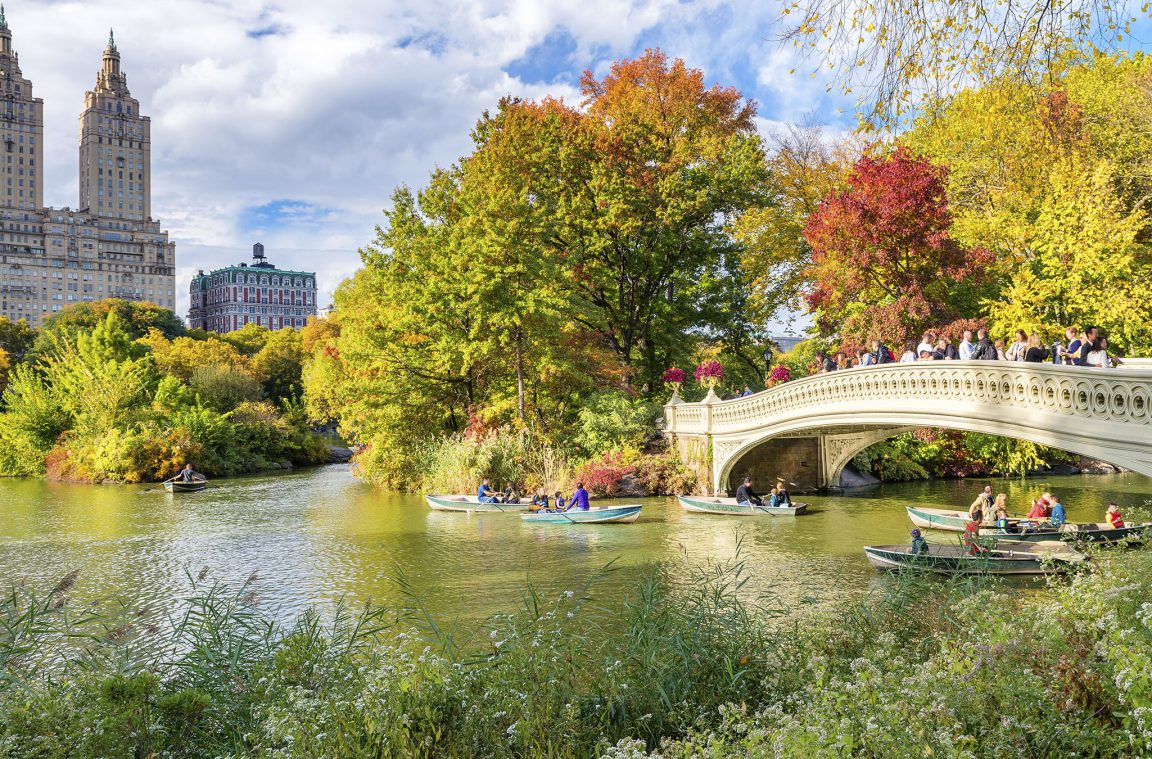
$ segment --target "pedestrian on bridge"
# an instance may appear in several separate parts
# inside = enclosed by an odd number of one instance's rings
[[[971,330],[964,330],[962,334],[962,339],[958,347],[959,360],[973,360],[976,348],[975,344],[972,342],[973,334]]]
[[[973,360],[998,360],[998,355],[995,346],[989,337],[986,329],[980,328],[977,333],[978,339],[973,355]]]

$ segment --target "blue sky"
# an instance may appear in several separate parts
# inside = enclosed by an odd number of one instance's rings
[[[603,74],[613,61],[656,46],[702,70],[710,82],[735,86],[758,103],[764,132],[797,119],[850,127],[849,104],[825,94],[825,81],[787,73],[796,64],[791,50],[774,43],[776,5],[716,0],[332,0],[320,3],[297,0],[149,0],[41,0],[5,3],[22,69],[46,104],[46,201],[54,206],[76,206],[76,122],[84,91],[93,85],[109,26],[114,27],[129,86],[153,124],[153,211],[177,243],[178,313],[187,313],[186,283],[194,272],[248,259],[253,242],[263,242],[273,264],[318,272],[323,299],[360,264],[356,250],[369,242],[396,185],[421,186],[434,166],[449,164],[469,149],[469,131],[480,113],[506,95],[535,98],[550,94],[577,101],[577,82],[584,68]]]

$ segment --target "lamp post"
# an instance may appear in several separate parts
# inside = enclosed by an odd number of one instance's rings
[[[770,373],[771,365],[770,367],[773,356],[773,352],[770,344],[764,348],[762,355],[765,363],[766,371],[765,369],[766,375]]]

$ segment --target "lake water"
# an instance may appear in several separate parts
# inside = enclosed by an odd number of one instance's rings
[[[262,607],[287,618],[311,605],[328,606],[340,597],[389,603],[401,598],[396,579],[401,576],[441,618],[473,620],[516,607],[527,582],[544,589],[572,587],[614,561],[619,568],[597,584],[597,594],[617,596],[635,579],[635,567],[650,561],[673,561],[684,555],[698,563],[732,558],[740,529],[753,589],[775,592],[784,605],[840,599],[886,582],[863,557],[863,545],[907,542],[910,526],[903,508],[910,504],[965,509],[984,481],[946,481],[894,484],[847,496],[806,497],[812,513],[796,517],[741,518],[685,514],[673,498],[643,499],[644,513],[636,524],[569,527],[525,524],[515,515],[432,513],[420,496],[381,492],[359,482],[344,465],[287,474],[213,482],[214,488],[198,494],[170,495],[157,486],[87,486],[27,480],[0,480],[0,586],[23,581],[47,589],[72,569],[80,569],[76,598],[163,607],[190,591],[188,575],[208,566],[211,578],[239,585],[255,571],[259,578],[254,584]],[[1152,499],[1152,478],[1122,474],[992,482],[1015,510],[1027,510],[1026,502],[1046,489],[1061,495],[1072,521],[1101,521],[1107,501],[1115,499],[1126,513]],[[935,533],[932,540],[956,540],[952,533]]]

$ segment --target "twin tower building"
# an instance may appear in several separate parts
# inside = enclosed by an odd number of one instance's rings
[[[78,209],[50,208],[44,206],[44,100],[35,97],[31,81],[23,76],[8,23],[0,6],[0,255],[0,314],[14,320],[25,318],[34,327],[71,303],[116,298],[152,302],[167,309],[175,309],[175,246],[151,215],[150,122],[130,93],[114,38],[110,34],[94,89],[85,93],[80,121]]]

